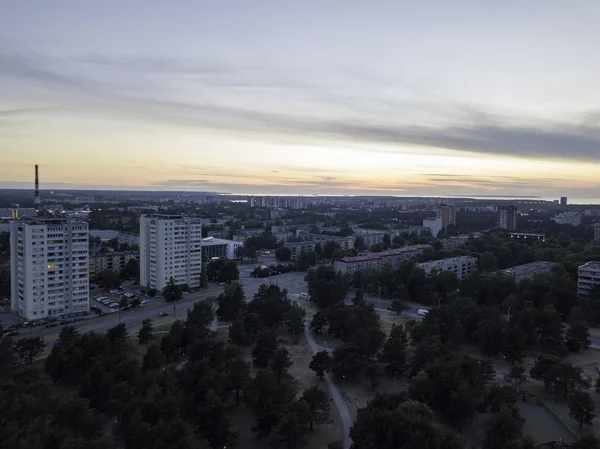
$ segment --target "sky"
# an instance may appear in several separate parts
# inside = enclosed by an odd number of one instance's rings
[[[40,164],[41,188],[184,190],[258,194],[475,195],[523,195],[550,198],[565,196],[600,201],[600,2],[552,0],[485,2],[477,0],[372,1],[356,0],[218,0],[102,0],[7,0],[0,2],[0,188],[31,188],[34,164]]]

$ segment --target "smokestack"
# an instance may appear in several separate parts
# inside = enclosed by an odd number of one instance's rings
[[[37,210],[38,209],[39,210],[40,201],[39,194],[39,184],[38,169],[38,165],[35,165],[35,191],[34,202]]]

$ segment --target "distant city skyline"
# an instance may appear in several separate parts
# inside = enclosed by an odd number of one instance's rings
[[[221,2],[140,0],[92,2],[35,0],[3,5],[0,21],[0,188],[31,188],[34,164],[40,164],[41,189],[201,190],[253,194],[448,196],[455,195],[538,196],[547,199],[569,196],[569,202],[600,202],[600,59],[599,1],[569,3],[556,0],[522,2],[430,1],[425,2],[336,0],[292,3],[268,0],[251,4],[238,0]]]

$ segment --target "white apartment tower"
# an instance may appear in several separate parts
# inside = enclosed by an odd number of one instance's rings
[[[191,288],[199,287],[202,267],[202,220],[198,218],[184,217],[180,215],[157,215],[142,215],[140,219],[140,284],[148,288],[153,288],[161,292],[172,276],[179,285],[187,284]]]
[[[12,222],[10,226],[11,262],[11,309],[28,320],[37,319],[49,316],[89,311],[89,285],[88,224],[84,222],[55,218],[32,218],[25,220]]]

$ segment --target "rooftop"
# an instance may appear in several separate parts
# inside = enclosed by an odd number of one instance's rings
[[[583,267],[583,269],[587,269],[600,270],[600,262],[596,261],[590,261],[580,266],[579,267],[580,271]]]
[[[537,261],[539,262],[534,262],[512,267],[501,271],[503,273],[507,275],[519,276],[540,271],[549,271],[554,266],[554,262],[542,261]]]
[[[440,264],[456,263],[460,263],[477,262],[477,258],[469,256],[459,256],[455,257],[447,258],[422,263],[418,264],[422,267],[433,266]]]

